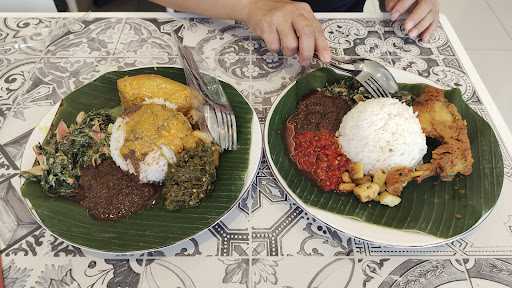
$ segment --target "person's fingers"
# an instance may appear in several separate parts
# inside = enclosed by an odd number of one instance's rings
[[[296,33],[299,39],[299,61],[301,65],[306,66],[310,64],[316,50],[319,58],[323,61],[330,61],[331,56],[329,46],[323,32],[321,25],[315,17],[309,4],[301,2],[297,2],[297,7],[299,7],[300,16],[293,18],[293,25]]]
[[[390,12],[391,11],[392,11],[394,7],[395,7],[399,0],[386,0],[385,3],[385,7],[386,11]]]
[[[293,27],[291,22],[286,21],[281,23],[277,25],[277,32],[278,32],[281,45],[281,49],[285,56],[292,56],[296,54],[298,49],[298,41],[296,33]]]
[[[404,27],[407,32],[408,32],[427,16],[433,9],[434,8],[431,2],[427,0],[428,1],[422,1],[417,4],[414,8],[413,10],[407,18],[404,23]]]
[[[438,19],[436,16],[433,22],[432,22],[428,28],[421,33],[421,37],[422,41],[428,41],[430,38],[432,34],[437,28],[438,23]]]
[[[315,49],[315,31],[311,22],[308,18],[304,17],[298,17],[293,20],[293,26],[296,32],[299,39],[299,61],[301,65],[305,66],[309,64],[313,56]]]
[[[391,20],[394,21],[398,19],[400,15],[401,15],[409,9],[417,0],[399,0],[394,7],[391,12]]]
[[[274,52],[278,52],[280,47],[280,42],[279,35],[275,27],[269,25],[265,25],[262,29],[262,31],[258,35],[262,38],[269,49]]]
[[[322,62],[327,63],[331,61],[331,52],[330,47],[325,37],[322,29],[318,30],[315,35],[315,50],[318,56]]]
[[[409,35],[411,38],[415,38],[429,27],[435,19],[435,15],[433,11],[430,11],[427,15],[416,24],[413,28],[409,30]]]

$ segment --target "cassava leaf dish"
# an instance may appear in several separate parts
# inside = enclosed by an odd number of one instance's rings
[[[269,158],[275,171],[293,194],[304,204],[334,213],[378,225],[402,230],[423,232],[442,239],[448,239],[461,234],[475,226],[495,205],[500,194],[503,182],[503,161],[498,141],[490,125],[465,103],[458,89],[444,91],[446,98],[456,106],[463,119],[468,122],[468,133],[474,158],[473,171],[470,176],[460,176],[450,182],[441,182],[438,177],[432,177],[419,184],[415,182],[409,183],[402,193],[402,202],[397,206],[392,208],[382,205],[359,202],[353,194],[346,193],[324,192],[298,169],[290,157],[283,135],[286,121],[295,110],[300,99],[316,89],[325,87],[345,79],[346,76],[339,75],[328,69],[318,69],[298,79],[274,105],[273,109],[267,120],[266,137]],[[410,92],[415,98],[421,94],[424,84],[400,84],[400,90]],[[433,148],[434,143],[427,143],[430,152]]]
[[[30,203],[32,210],[50,232],[74,244],[96,250],[119,253],[156,249],[167,246],[188,238],[207,228],[220,219],[236,202],[245,184],[245,178],[248,170],[251,145],[251,135],[253,111],[243,97],[230,84],[222,83],[223,88],[234,110],[237,122],[238,142],[238,151],[223,152],[213,189],[197,207],[175,210],[166,209],[161,204],[115,222],[99,222],[88,215],[87,211],[74,202],[60,198],[51,198],[43,192],[40,184],[35,181],[26,180],[21,187],[22,194]],[[109,72],[73,92],[64,98],[52,122],[53,128],[62,120],[67,123],[73,122],[78,113],[101,109],[114,109],[111,113],[115,117],[115,108],[121,105],[115,82],[122,77],[149,73],[157,74],[186,84],[182,68],[159,67],[122,71]]]

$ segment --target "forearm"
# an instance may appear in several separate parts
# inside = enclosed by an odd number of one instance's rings
[[[214,18],[239,20],[243,22],[247,13],[248,2],[252,0],[149,0],[155,3],[180,11],[198,14]]]

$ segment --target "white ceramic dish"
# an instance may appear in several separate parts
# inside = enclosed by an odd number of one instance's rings
[[[275,101],[268,115],[264,132],[265,142],[265,150],[272,170],[283,187],[300,206],[320,220],[333,227],[344,232],[364,240],[381,244],[405,247],[422,247],[439,245],[448,242],[452,241],[464,235],[482,223],[492,210],[483,216],[472,228],[461,234],[448,239],[436,237],[422,232],[410,230],[402,230],[383,226],[365,222],[355,218],[341,215],[334,213],[303,203],[300,199],[288,186],[277,170],[272,160],[268,143],[268,123],[277,104],[287,92],[296,82],[292,82],[280,95]],[[442,87],[429,80],[415,74],[392,68],[390,70],[398,82],[403,83],[422,83],[446,89],[449,87]]]
[[[251,106],[252,114],[253,114],[251,126],[251,143],[249,159],[249,164],[242,189],[237,200],[234,205],[236,205],[245,191],[249,188],[258,170],[263,149],[262,136],[259,121],[257,115]],[[32,133],[26,145],[22,158],[21,169],[22,171],[30,169],[33,165],[35,160],[35,155],[33,151],[33,146],[43,141],[48,133],[51,125],[60,105],[60,101],[56,106],[54,106],[35,128]],[[38,223],[43,227],[53,234],[52,231],[46,227],[31,204],[29,200],[22,195],[20,187],[22,187],[24,181],[23,177],[20,177],[20,182],[16,189],[22,199],[24,199],[27,206]],[[101,253],[110,251],[102,251],[88,247],[75,243],[70,243],[81,248]],[[146,251],[157,249],[159,247],[154,247],[154,248],[146,250],[123,252],[114,252],[117,254],[138,253],[142,253]],[[169,245],[176,245],[183,241],[187,241],[184,238],[183,240]],[[232,207],[226,211],[223,216],[227,214],[233,207]],[[56,237],[60,236],[54,233]],[[208,226],[203,231],[209,228]]]

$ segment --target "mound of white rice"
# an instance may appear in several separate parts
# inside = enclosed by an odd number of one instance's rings
[[[365,174],[379,169],[388,169],[399,166],[414,167],[420,163],[427,150],[426,138],[421,128],[419,121],[411,107],[392,98],[380,98],[365,101],[358,104],[344,116],[338,132],[340,146],[345,154],[353,161],[363,163]]]
[[[166,145],[161,145],[160,149],[156,149],[147,155],[142,162],[138,163],[139,170],[137,172],[133,164],[130,159],[125,159],[120,152],[125,140],[125,128],[124,126],[126,121],[123,117],[119,117],[114,124],[112,128],[112,134],[110,140],[110,150],[112,159],[122,170],[138,176],[141,183],[159,183],[163,181],[167,172],[168,167],[168,163],[173,163],[177,161],[174,151]]]

